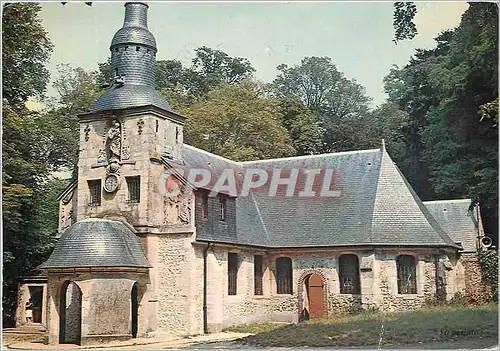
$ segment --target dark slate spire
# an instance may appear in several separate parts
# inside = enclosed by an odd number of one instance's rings
[[[109,90],[95,103],[90,112],[118,109],[151,105],[171,111],[170,107],[167,102],[155,89],[155,82],[156,42],[154,37],[147,27],[147,16],[148,4],[136,2],[127,2],[125,6],[125,15],[123,27],[118,30],[112,40],[110,48],[111,52],[111,64],[115,77]]]

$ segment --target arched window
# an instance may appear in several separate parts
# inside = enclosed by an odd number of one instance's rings
[[[287,257],[281,257],[276,260],[276,270],[277,294],[293,294],[293,281],[292,260]]]
[[[359,265],[359,261],[357,256],[352,254],[342,255],[339,258],[339,273],[340,289],[340,293],[345,294],[360,294],[361,292],[360,286]]]
[[[396,259],[397,271],[398,293],[401,294],[417,294],[416,281],[416,265],[415,258],[410,255],[399,255]]]

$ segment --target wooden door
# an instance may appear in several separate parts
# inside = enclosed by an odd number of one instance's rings
[[[323,318],[325,314],[325,310],[324,306],[325,304],[324,297],[324,288],[323,281],[320,275],[316,274],[312,274],[308,281],[309,287],[309,308],[310,318]]]

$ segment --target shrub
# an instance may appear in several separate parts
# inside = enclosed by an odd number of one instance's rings
[[[484,279],[490,286],[492,291],[491,296],[491,300],[498,301],[498,251],[489,249],[491,250],[487,250],[478,252],[478,261],[481,268],[482,274]]]

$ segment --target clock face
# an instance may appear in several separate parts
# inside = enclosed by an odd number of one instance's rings
[[[117,190],[118,186],[118,179],[116,175],[111,174],[107,176],[105,180],[104,189],[108,192],[113,192]]]

